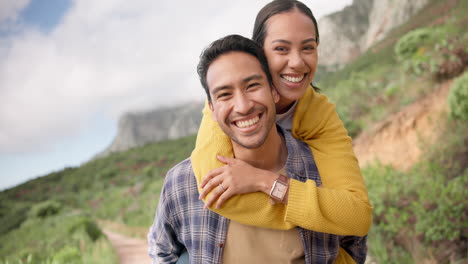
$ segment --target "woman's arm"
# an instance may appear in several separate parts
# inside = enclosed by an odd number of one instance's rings
[[[308,144],[313,154],[322,182],[322,187],[314,187],[315,182],[309,181],[305,183],[292,181],[290,188],[288,208],[285,221],[292,222],[307,228],[304,224],[298,224],[306,219],[314,219],[312,226],[325,225],[346,231],[354,230],[355,234],[347,234],[360,236],[366,234],[372,222],[372,206],[370,205],[364,181],[362,177],[357,159],[353,151],[351,139],[336,112],[335,107],[324,95],[316,93],[313,89],[309,88],[299,102],[296,111],[293,122],[293,135]],[[304,200],[313,202],[304,204]]]

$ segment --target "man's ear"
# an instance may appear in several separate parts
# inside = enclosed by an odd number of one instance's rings
[[[214,110],[214,108],[212,102],[209,101],[208,104],[211,112],[211,116],[214,121],[217,122],[216,116]]]
[[[276,89],[276,88],[272,83],[271,88],[272,94],[275,104],[279,102],[280,96]]]

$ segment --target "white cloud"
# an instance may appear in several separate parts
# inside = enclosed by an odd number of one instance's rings
[[[250,36],[256,12],[269,0],[257,1],[244,0],[232,1],[204,0],[200,1],[99,0],[76,0],[56,28],[47,33],[40,32],[30,28],[8,40],[9,46],[0,49],[0,154],[28,151],[45,147],[56,139],[78,134],[96,112],[103,111],[115,119],[125,111],[178,103],[185,101],[204,98],[195,70],[200,52],[210,42],[222,36],[233,33]],[[17,12],[29,2],[12,0],[0,3],[0,20],[16,20]],[[313,10],[316,16],[324,15]],[[4,11],[4,6],[11,11]]]
[[[30,2],[30,0],[2,0],[0,3],[0,25],[5,22],[8,21],[16,21],[18,17],[19,12],[27,6]]]

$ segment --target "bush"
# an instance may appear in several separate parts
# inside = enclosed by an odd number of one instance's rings
[[[76,223],[70,227],[70,233],[74,233],[78,231],[79,230],[84,230],[89,237],[93,241],[95,241],[100,238],[103,234],[101,230],[98,226],[95,221],[89,218],[83,218]]]
[[[411,71],[417,75],[421,75],[424,71],[436,71],[437,67],[437,63],[432,53],[433,48],[429,45],[433,42],[438,39],[439,30],[431,28],[420,28],[412,31],[403,36],[395,45],[395,53],[399,61],[403,63],[404,70]]]
[[[2,223],[0,226],[0,235],[2,235],[8,233],[8,232],[21,226],[21,225],[27,218],[29,207],[18,206],[11,208],[9,206],[5,206],[0,209],[0,222]]]
[[[468,72],[465,72],[462,76],[457,78],[454,82],[449,93],[448,99],[448,103],[450,110],[450,114],[452,118],[465,121],[468,121]]]
[[[71,246],[66,246],[54,255],[52,259],[53,259],[52,263],[57,263],[77,264],[81,264],[82,262],[80,251],[76,248],[70,247]]]
[[[430,28],[421,28],[412,31],[403,36],[395,45],[395,53],[399,60],[404,60],[411,59],[421,47],[422,45],[427,43],[434,38],[434,29]]]
[[[58,214],[62,208],[62,205],[56,201],[50,200],[49,200],[37,204],[32,207],[30,211],[30,216],[33,217],[43,218],[54,215]]]

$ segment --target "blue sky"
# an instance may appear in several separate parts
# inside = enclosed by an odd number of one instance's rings
[[[108,146],[116,135],[118,119],[124,112],[145,110],[204,98],[195,70],[199,53],[210,42],[225,35],[234,33],[249,36],[256,13],[268,0],[221,1],[217,0],[186,1],[120,0],[1,0],[0,5],[0,190],[11,187],[33,178],[70,166],[78,166]],[[341,9],[352,0],[335,0],[331,1],[304,1],[318,18],[324,15]]]

